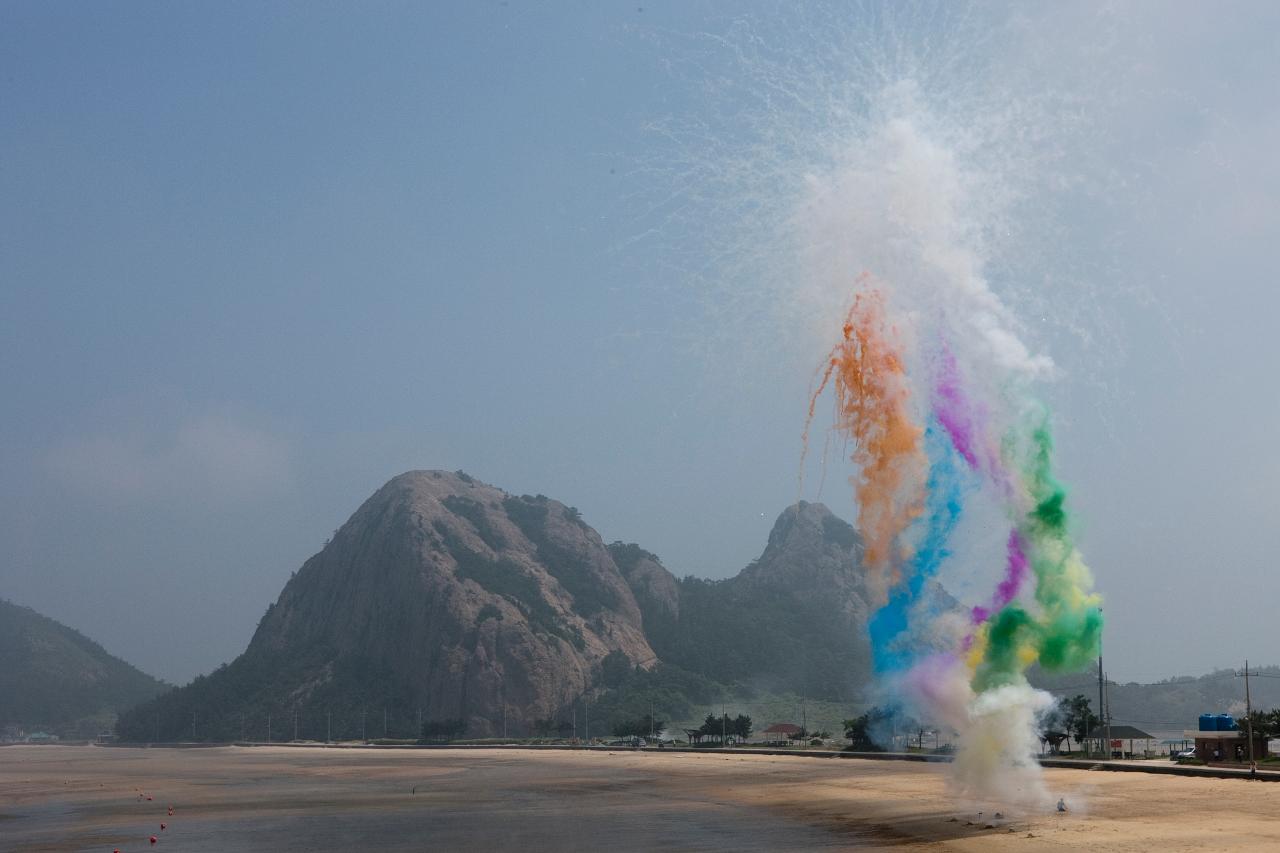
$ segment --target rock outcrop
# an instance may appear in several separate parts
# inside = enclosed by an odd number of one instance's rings
[[[642,606],[647,637],[662,661],[713,679],[836,699],[858,697],[870,680],[870,651],[865,628],[869,607],[862,565],[862,542],[855,531],[821,504],[801,502],[784,510],[775,524],[763,554],[733,578],[713,582],[690,576],[678,581],[652,555],[633,545],[612,544],[610,548]]]
[[[459,472],[413,471],[394,478],[368,499],[324,548],[297,571],[262,620],[243,657],[187,689],[194,704],[197,692],[241,694],[240,704],[279,708],[286,718],[291,708],[319,708],[361,706],[415,708],[425,720],[463,720],[470,736],[526,732],[582,695],[595,680],[603,659],[612,653],[624,654],[632,666],[651,667],[657,659],[645,637],[639,605],[598,534],[580,518],[577,510],[543,496],[513,496]]]

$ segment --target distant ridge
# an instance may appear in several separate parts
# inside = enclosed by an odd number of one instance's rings
[[[1206,713],[1227,713],[1243,718],[1245,710],[1245,685],[1240,670],[1221,669],[1198,677],[1182,676],[1151,683],[1127,682],[1110,682],[1106,689],[1113,722],[1134,725],[1151,732],[1160,732],[1170,735],[1198,727],[1198,715]],[[1029,675],[1033,685],[1050,690],[1056,697],[1084,695],[1096,711],[1098,700],[1097,671],[1049,676],[1034,669]],[[1251,699],[1254,710],[1280,709],[1280,666],[1251,664],[1250,669],[1257,677],[1251,679]]]
[[[168,686],[107,652],[98,644],[73,629],[24,606],[0,598],[0,729],[10,736],[41,731],[70,738],[91,738],[114,725],[118,712],[162,693]]]

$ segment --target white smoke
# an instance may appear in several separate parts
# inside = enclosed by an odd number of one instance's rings
[[[971,803],[989,806],[1007,812],[1035,812],[1047,810],[1054,803],[1044,783],[1043,773],[1036,757],[1040,749],[1039,719],[1055,705],[1050,694],[1023,684],[1000,687],[978,694],[969,705],[965,727],[961,732],[953,769],[953,779],[958,795]]]
[[[971,688],[968,670],[960,660],[950,656],[938,656],[926,659],[887,686],[889,692],[903,703],[905,713],[955,732],[958,744],[949,779],[957,800],[976,811],[1022,814],[1040,812],[1053,805],[1039,763],[1041,718],[1055,706],[1053,696],[1024,683],[999,687],[977,694]]]
[[[1053,362],[1043,354],[1033,354],[1021,338],[1015,318],[986,280],[983,250],[983,216],[1003,215],[984,194],[989,191],[990,177],[968,173],[951,150],[931,138],[923,128],[935,123],[913,95],[915,84],[903,83],[886,91],[882,117],[866,135],[849,141],[829,171],[806,176],[806,195],[795,214],[795,227],[801,236],[807,294],[816,315],[839,317],[838,305],[848,301],[855,275],[866,270],[890,292],[896,309],[926,324],[949,320],[948,337],[986,369],[1033,379],[1051,372]]]
[[[1050,62],[1027,46],[1044,40],[1034,16],[995,5],[878,3],[806,7],[774,14],[736,16],[725,31],[681,36],[655,33],[675,82],[696,93],[694,109],[652,121],[649,128],[668,150],[635,170],[644,187],[631,199],[649,204],[637,242],[662,241],[688,262],[679,274],[706,298],[707,316],[697,318],[697,340],[710,351],[724,346],[735,357],[715,360],[758,383],[762,371],[810,366],[833,343],[858,273],[868,272],[891,287],[914,323],[947,324],[952,337],[970,350],[963,358],[1033,379],[1051,373],[1054,363],[1043,353],[1047,337],[1075,333],[1082,310],[1094,317],[1097,298],[1072,289],[1086,286],[1071,274],[1059,206],[1069,204],[1088,182],[1075,171],[1097,143],[1090,117],[1110,108],[1104,64]],[[753,340],[752,354],[740,353],[743,339]]]

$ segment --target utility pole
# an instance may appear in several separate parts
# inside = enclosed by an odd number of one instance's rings
[[[651,697],[649,718],[650,726],[650,740],[654,739],[654,704]]]
[[[194,741],[196,738],[197,716],[197,712],[193,710],[192,717],[192,740]]]
[[[384,740],[388,735],[388,712],[386,707],[384,704]]]
[[[1256,762],[1254,750],[1254,742],[1251,709],[1251,698],[1249,680],[1249,666],[1246,658],[1244,672],[1246,691],[1246,712],[1248,747],[1248,751],[1251,776],[1256,774]]]
[[[271,730],[272,719],[271,714],[268,714],[268,743],[272,743],[272,728]]]
[[[297,706],[295,704],[294,721],[294,729],[293,740],[296,742],[298,739],[298,733],[299,715]]]
[[[241,742],[245,742],[245,716],[242,711],[241,715],[241,724],[240,728],[241,734]]]
[[[1102,655],[1099,653],[1098,664],[1098,696],[1099,700],[1098,709],[1098,732],[1101,736],[1103,732],[1104,704],[1104,683]],[[1100,750],[1105,755],[1107,750]]]
[[[362,707],[362,736],[361,740],[367,742],[367,729],[366,724],[367,712],[367,708]]]
[[[722,747],[727,745],[727,715],[725,712],[725,707],[722,702]]]
[[[589,730],[589,694],[584,697],[584,740],[588,746],[590,745]]]
[[[576,742],[577,739],[576,716],[576,704],[574,704],[572,708],[572,716],[573,738]]]
[[[1107,758],[1112,758],[1111,747],[1111,713],[1109,707],[1109,686],[1108,681],[1104,674],[1104,685],[1106,702],[1105,723],[1106,747],[1106,754]]]
[[[331,742],[331,710],[326,711],[326,743]]]

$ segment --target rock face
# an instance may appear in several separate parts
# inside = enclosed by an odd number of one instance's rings
[[[464,720],[468,736],[525,733],[582,695],[594,680],[605,656],[618,651],[634,665],[649,667],[657,660],[644,634],[639,605],[597,533],[580,519],[576,510],[545,497],[513,496],[459,472],[413,471],[394,478],[367,500],[324,548],[297,571],[262,620],[243,657],[191,687],[192,691],[248,695],[254,708],[277,707],[286,719],[291,708],[318,709],[362,703],[372,707],[416,708],[425,720]],[[173,715],[190,723],[185,711]]]
[[[106,652],[101,646],[74,630],[32,610],[0,599],[0,730],[42,731],[67,737],[90,738],[111,727],[119,711],[163,692],[167,686]]]
[[[863,547],[861,538],[851,525],[837,517],[823,504],[801,501],[783,511],[775,523],[762,556],[746,568],[735,580],[758,595],[791,595],[805,605],[821,610],[833,609],[840,617],[842,629],[864,633],[869,614],[868,592],[863,564]]]
[[[657,556],[635,545],[616,542],[609,545],[609,551],[632,591],[641,610],[646,633],[663,630],[680,617],[680,583],[661,563]]]
[[[869,609],[861,560],[863,544],[855,531],[821,504],[801,502],[783,511],[775,524],[763,554],[735,577],[717,582],[690,577],[678,581],[650,555],[634,546],[610,546],[642,606],[647,636],[662,661],[715,679],[833,699],[858,697],[870,678],[870,651],[865,627]],[[633,549],[631,561],[623,559],[623,549]]]
[[[504,704],[509,730],[523,730],[581,695],[592,680],[592,671],[609,652],[620,651],[634,664],[651,665],[655,657],[644,635],[638,605],[597,533],[580,520],[576,511],[546,497],[516,497],[464,475],[419,470],[396,477],[365,502],[320,554],[308,561],[287,586],[255,634],[249,652],[261,647],[277,654],[293,649],[328,647],[336,657],[379,659],[409,679],[410,698],[431,718],[462,718],[472,733],[500,732]],[[303,683],[296,686],[301,701],[318,685]]]

